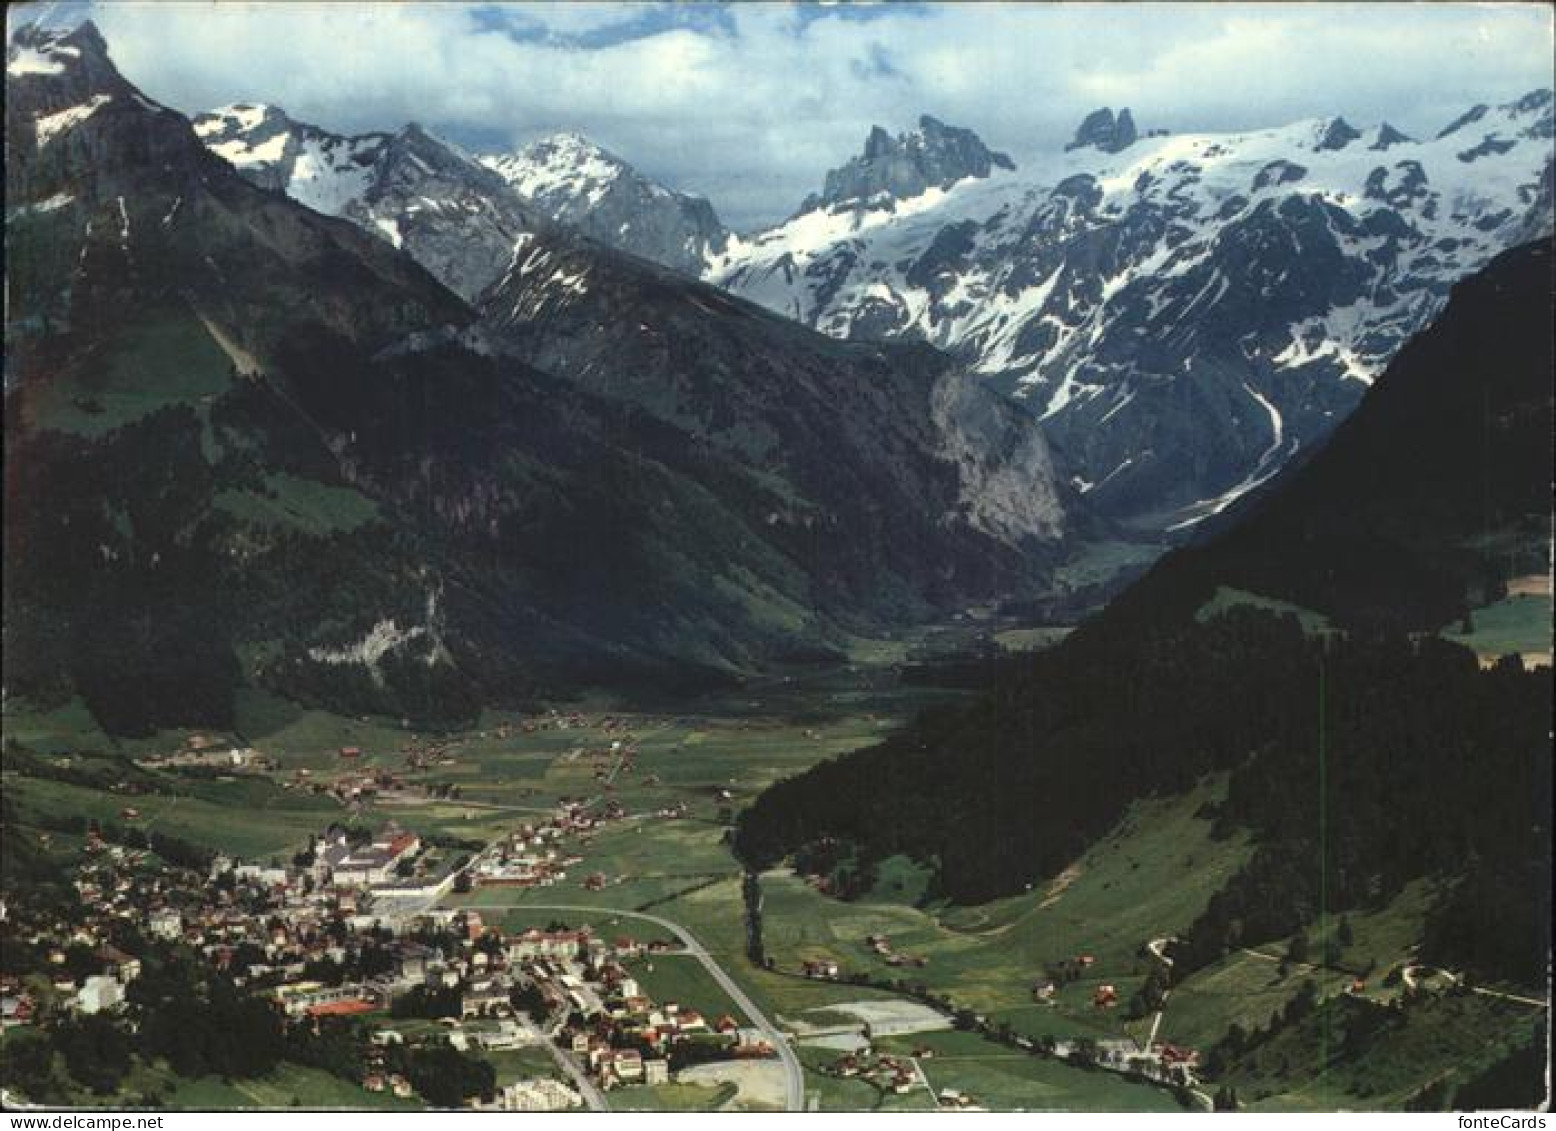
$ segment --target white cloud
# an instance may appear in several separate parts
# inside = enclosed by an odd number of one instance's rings
[[[786,214],[836,165],[857,151],[871,124],[906,129],[922,111],[978,130],[991,145],[1021,155],[1060,145],[1084,113],[1098,105],[1131,106],[1141,125],[1185,129],[1231,129],[1339,113],[1360,124],[1387,118],[1408,131],[1429,133],[1475,101],[1501,101],[1551,82],[1552,13],[1546,6],[1453,4],[893,5],[874,6],[555,4],[469,6],[437,3],[139,3],[127,0],[93,8],[118,64],[149,95],[190,112],[236,100],[268,101],[327,127],[344,131],[391,128],[413,118],[455,136],[472,131],[517,142],[557,129],[580,129],[656,176],[710,197],[728,220],[745,224]]]

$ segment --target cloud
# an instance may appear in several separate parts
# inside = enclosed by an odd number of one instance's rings
[[[121,69],[155,98],[190,112],[233,101],[265,101],[342,132],[389,128],[415,119],[456,138],[511,146],[558,129],[578,129],[668,183],[709,196],[728,221],[747,226],[785,216],[835,166],[857,152],[871,125],[906,129],[922,111],[978,130],[989,144],[1022,158],[1060,147],[1084,114],[1099,105],[1131,106],[1140,125],[1183,130],[1236,129],[1340,113],[1359,124],[1387,119],[1412,133],[1430,133],[1472,103],[1502,101],[1551,82],[1552,11],[1544,5],[1448,4],[699,4],[205,3],[122,0],[91,6]]]

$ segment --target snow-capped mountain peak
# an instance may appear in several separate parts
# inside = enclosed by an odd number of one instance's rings
[[[363,195],[371,183],[374,163],[388,142],[385,134],[343,137],[305,123],[297,122],[277,107],[256,103],[237,103],[195,116],[192,123],[196,134],[210,150],[230,163],[250,181],[276,191],[282,191],[316,211],[331,215],[342,215],[350,203]]]
[[[278,107],[242,102],[195,117],[194,131],[212,152],[228,161],[249,181],[287,195],[318,212],[345,217],[411,255],[449,288],[470,301],[501,274],[520,235],[533,229],[535,221],[522,200],[497,176],[454,146],[413,121],[396,131],[344,136],[293,119]]]
[[[600,242],[694,275],[702,273],[709,258],[723,249],[729,236],[706,199],[674,191],[641,174],[631,164],[580,134],[566,131],[533,142],[514,153],[482,156],[481,163],[503,178],[517,193],[554,220],[576,228]]]
[[[737,240],[709,268],[713,282],[839,338],[921,339],[960,355],[973,370],[1023,398],[1042,419],[1073,468],[1076,485],[1106,511],[1159,528],[1192,524],[1264,481],[1298,450],[1311,447],[1344,417],[1399,345],[1432,318],[1455,281],[1513,243],[1549,227],[1552,142],[1550,91],[1536,91],[1505,105],[1476,107],[1430,141],[1415,141],[1387,123],[1361,128],[1338,116],[1243,132],[1140,136],[1131,116],[1105,110],[1089,115],[1066,150],[984,178],[970,176],[902,198],[885,193],[829,204],[817,197],[780,226]],[[873,133],[865,155],[849,165],[849,187],[883,188],[863,175],[899,150]]]
[[[32,76],[57,76],[81,65],[84,47],[89,51],[107,51],[94,25],[89,22],[69,32],[32,25],[20,29],[8,45],[6,74],[8,79],[26,79]]]
[[[617,179],[631,170],[626,163],[580,134],[563,132],[535,141],[515,153],[481,156],[481,163],[499,174],[519,193],[540,203],[574,197],[599,197]]]
[[[269,121],[279,120],[282,124],[291,122],[282,111],[269,105],[258,103],[236,103],[221,107],[199,116],[195,125],[196,133],[203,137],[214,132],[232,133],[249,132],[259,129]]]

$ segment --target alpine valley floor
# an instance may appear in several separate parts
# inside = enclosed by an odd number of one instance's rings
[[[1541,1015],[1543,994],[1523,986],[1456,987],[1451,974],[1414,967],[1411,952],[1434,892],[1421,883],[1385,906],[1309,933],[1303,956],[1252,947],[1172,984],[1158,1009],[1139,1005],[1161,942],[1189,925],[1252,850],[1240,834],[1217,840],[1204,813],[1226,783],[1208,778],[1190,795],[1137,803],[1117,828],[1046,886],[978,907],[952,906],[925,897],[927,870],[901,857],[880,862],[868,891],[844,902],[784,866],[759,876],[762,965],[750,958],[748,883],[727,842],[733,816],[771,782],[880,738],[918,708],[961,694],[903,674],[909,641],[862,642],[854,664],[801,668],[732,693],[646,707],[592,699],[522,715],[489,713],[468,731],[414,737],[395,719],[339,717],[248,693],[233,734],[111,741],[76,707],[41,714],[11,702],[5,717],[8,846],[24,842],[67,877],[90,865],[103,840],[157,834],[261,866],[285,863],[334,821],[371,829],[392,820],[424,840],[420,868],[444,877],[494,859],[516,830],[570,810],[597,813],[599,821],[556,842],[566,871],[547,887],[455,882],[391,907],[403,916],[459,909],[505,934],[589,927],[599,938],[677,936],[680,946],[625,959],[625,968],[648,998],[773,1033],[782,1056],[691,1065],[662,1082],[588,1095],[611,1110],[931,1110],[937,1107],[1153,1111],[1209,1109],[1216,1087],[1233,1083],[1245,1108],[1280,1110],[1402,1106],[1430,1080],[1470,1078],[1517,1047]],[[62,1099],[90,1105],[134,1103],[150,1095],[168,1107],[414,1107],[423,1099],[364,1091],[355,1080],[287,1060],[257,1079],[186,1078],[140,1054],[108,1095],[68,1083]],[[1401,1018],[1409,1039],[1331,1062],[1325,1033],[1276,1024],[1271,1055],[1233,1081],[1201,1079],[1204,1062],[1233,1025],[1247,1034],[1297,1012],[1298,999],[1311,1014],[1376,1009]],[[482,1049],[501,1023],[471,1018],[453,1029],[503,1084],[565,1075],[569,1053],[534,1034],[519,1048]],[[357,1021],[414,1043],[441,1026],[379,1006]],[[256,750],[259,760],[228,770],[164,760],[196,746]],[[69,996],[44,975],[20,979],[40,1009]],[[1168,1071],[1164,1051],[1199,1058],[1201,1068]],[[7,1029],[4,1049],[17,1050],[23,1030]]]

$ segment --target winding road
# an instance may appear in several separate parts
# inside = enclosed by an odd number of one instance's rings
[[[785,1070],[786,1080],[785,1110],[793,1112],[805,1111],[805,1092],[803,1068],[785,1037],[766,1017],[745,992],[717,963],[703,945],[683,926],[665,918],[650,913],[593,906],[521,902],[508,904],[482,904],[480,910],[513,910],[559,912],[604,917],[632,918],[652,923],[668,931],[680,941],[687,954],[697,959],[717,984],[723,989],[774,1048]]]

